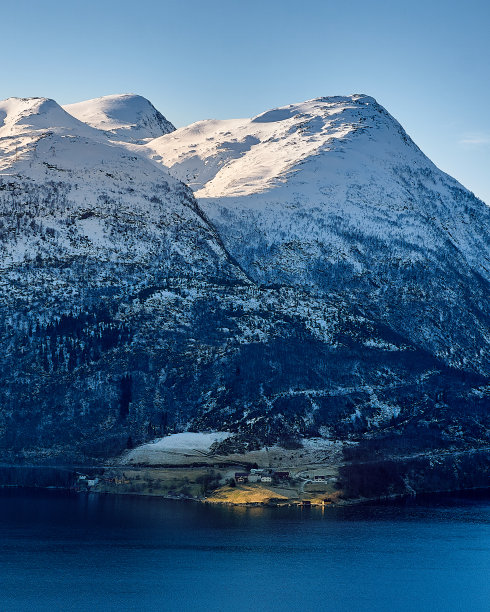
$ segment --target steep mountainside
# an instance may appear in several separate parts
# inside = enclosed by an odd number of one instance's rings
[[[369,97],[321,99],[266,113],[252,120],[202,122],[140,145],[120,126],[139,126],[138,106],[129,105],[109,129],[95,111],[70,114],[50,99],[10,99],[0,103],[0,372],[0,449],[5,461],[90,462],[118,455],[127,447],[176,431],[230,431],[222,445],[237,448],[298,444],[303,436],[384,445],[392,454],[456,448],[465,452],[488,445],[489,342],[488,289],[488,212],[484,205],[428,161],[393,119]],[[162,161],[197,189],[199,205],[189,188],[169,174]]]
[[[175,130],[174,126],[144,97],[132,94],[123,94],[102,97],[64,106],[66,111],[81,121],[104,132],[110,139],[139,144],[171,132]]]
[[[193,188],[200,204],[217,227],[228,249],[256,282],[285,284],[304,288],[316,295],[340,294],[367,314],[386,324],[451,365],[489,374],[490,364],[488,285],[490,278],[490,209],[449,176],[439,170],[418,148],[399,125],[372,97],[361,96],[322,98],[273,110],[251,119],[199,122],[148,143],[150,154]]]

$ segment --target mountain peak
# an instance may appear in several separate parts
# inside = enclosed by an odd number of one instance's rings
[[[65,111],[55,100],[42,97],[22,98],[12,97],[0,102],[0,135],[5,136],[11,135],[12,131],[16,132],[25,129],[51,129],[62,128],[85,127],[76,119]]]
[[[373,97],[363,93],[356,93],[351,95],[321,96],[317,97],[307,101],[308,102],[321,102],[338,103],[347,102],[345,103],[354,102],[362,102],[368,104],[378,104],[376,99]]]
[[[65,110],[72,115],[90,126],[103,131],[110,139],[137,144],[142,144],[149,140],[169,133],[175,130],[174,126],[145,98],[136,94],[115,94],[63,106]]]
[[[420,260],[420,252],[430,249],[435,253],[456,247],[466,265],[474,266],[484,278],[489,278],[488,266],[483,263],[482,252],[488,253],[488,210],[452,178],[437,169],[410,138],[398,121],[372,97],[362,94],[348,96],[321,97],[269,110],[250,119],[202,121],[150,142],[147,146],[155,160],[165,165],[173,175],[190,185],[210,220],[216,225],[232,255],[245,266],[250,276],[262,282],[287,282],[331,289],[333,283],[323,285],[317,272],[342,260],[362,275],[386,257],[385,247],[408,266]],[[353,239],[360,231],[368,247],[350,254]],[[468,209],[481,222],[471,235],[466,229]],[[251,244],[256,244],[257,250],[268,249],[269,256],[258,259]],[[296,254],[292,245],[302,245]]]
[[[252,118],[225,120],[202,121],[152,141],[147,145],[155,153],[154,158],[163,162],[181,180],[188,183],[198,196],[207,198],[244,196],[277,188],[286,180],[290,183],[305,163],[314,160],[321,154],[328,156],[328,161],[322,171],[330,176],[342,158],[347,147],[353,150],[352,163],[358,169],[357,156],[364,155],[368,166],[373,156],[388,159],[398,155],[421,156],[420,152],[397,121],[372,97],[362,94],[356,94],[349,96],[321,97],[268,110]],[[300,172],[298,180],[303,180]]]

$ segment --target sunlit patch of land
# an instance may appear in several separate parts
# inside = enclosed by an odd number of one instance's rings
[[[206,500],[209,503],[247,504],[259,504],[282,503],[286,502],[290,499],[288,495],[283,495],[280,489],[274,489],[258,485],[249,484],[251,485],[241,485],[233,487],[227,486],[222,487],[214,491]]]

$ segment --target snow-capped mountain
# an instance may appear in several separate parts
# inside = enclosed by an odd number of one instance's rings
[[[488,310],[489,209],[431,163],[385,110],[367,96],[321,99],[270,111],[250,120],[204,121],[151,140],[141,132],[140,106],[120,95],[62,108],[51,99],[10,99],[0,103],[0,372],[0,447],[6,461],[91,461],[120,454],[126,446],[180,431],[219,431],[233,433],[221,443],[238,447],[298,443],[305,437],[320,436],[336,441],[389,440],[390,450],[482,446],[488,435],[490,317]],[[180,179],[191,184],[199,200]]]
[[[171,169],[172,174],[188,184],[211,216],[225,230],[242,215],[264,240],[264,247],[282,250],[282,246],[292,240],[300,240],[305,247],[322,242],[328,252],[324,253],[328,262],[348,261],[361,272],[367,265],[348,236],[343,237],[342,229],[389,243],[391,255],[417,262],[419,248],[436,251],[448,242],[460,251],[462,257],[488,279],[490,272],[488,209],[456,181],[436,168],[411,140],[397,121],[371,97],[359,96],[322,98],[269,111],[251,119],[202,121],[152,141],[147,145],[154,153],[153,157]],[[305,263],[291,262],[286,253],[281,253],[285,260],[283,267],[277,254],[271,275],[288,274],[291,265]],[[256,263],[256,276],[266,276],[262,264]]]
[[[320,98],[271,110],[251,119],[201,121],[147,143],[151,155],[194,189],[198,201],[219,231],[228,249],[257,283],[295,285],[321,295],[341,294],[364,310],[452,364],[490,372],[490,349],[487,322],[488,311],[487,284],[490,279],[490,209],[452,178],[438,169],[418,148],[395,119],[370,96]]]
[[[123,94],[106,96],[63,106],[66,111],[81,121],[104,132],[110,139],[132,143],[141,144],[147,141],[171,132],[175,130],[174,126],[144,97],[132,94]]]

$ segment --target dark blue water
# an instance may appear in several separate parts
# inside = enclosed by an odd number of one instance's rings
[[[322,610],[363,612],[490,611],[490,499],[445,498],[436,502],[420,502],[408,505],[324,509],[268,509],[214,508],[197,504],[128,497],[71,496],[65,493],[0,491],[0,611],[139,610],[188,611],[283,611]]]

